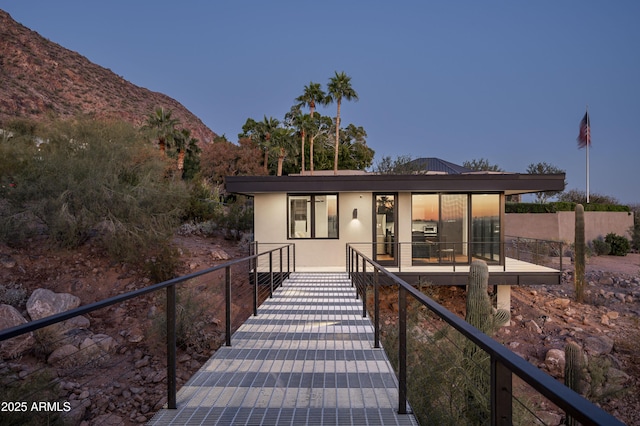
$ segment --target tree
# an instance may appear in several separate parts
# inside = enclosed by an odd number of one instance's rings
[[[225,176],[246,175],[260,175],[265,174],[262,165],[263,151],[250,138],[241,138],[237,145],[227,140],[227,137],[218,137],[210,144],[205,145],[201,156],[202,164],[202,171],[203,175],[217,184],[222,184]]]
[[[256,122],[253,118],[248,118],[242,128],[243,132],[238,135],[238,139],[248,137],[258,145],[262,149],[264,156],[263,166],[265,174],[268,174],[268,167],[269,153],[272,149],[272,134],[280,125],[280,121],[272,117],[267,118],[266,114],[261,122]]]
[[[149,114],[143,127],[146,130],[150,131],[153,136],[157,141],[160,152],[161,152],[164,156],[169,145],[173,142],[176,131],[175,127],[179,124],[179,120],[172,118],[172,110],[166,110],[162,107],[157,107],[153,113]]]
[[[405,155],[399,155],[394,159],[390,156],[383,156],[381,160],[376,165],[374,168],[374,172],[381,174],[412,174],[421,170],[419,165],[416,163],[412,163],[412,159],[411,156]]]
[[[312,120],[314,116],[316,104],[324,105],[327,101],[327,96],[321,88],[319,83],[310,82],[308,86],[304,86],[304,93],[295,99],[298,103],[297,108],[306,106],[309,107],[309,116]],[[301,173],[304,173],[305,168],[304,164],[305,148],[304,146],[305,142],[305,129],[301,130],[302,144],[301,154],[302,158]],[[311,153],[313,149],[311,148]]]
[[[177,154],[177,170],[183,173],[185,162],[185,156],[189,153],[192,155],[197,155],[200,151],[197,145],[197,139],[191,137],[191,132],[187,129],[182,129],[175,132],[173,138],[175,147]]]
[[[489,159],[481,158],[479,159],[475,159],[468,161],[463,162],[463,167],[476,171],[488,171],[503,172],[503,170],[497,165],[491,165],[488,160]]]
[[[300,149],[301,159],[301,174],[304,174],[305,168],[305,143],[306,137],[311,128],[311,116],[302,113],[300,109],[300,105],[294,105],[291,109],[285,116],[285,124],[295,128],[301,139],[301,145]]]
[[[276,154],[278,159],[277,170],[277,176],[282,176],[283,163],[287,153],[295,153],[295,145],[294,134],[291,128],[277,127],[271,134],[271,138],[272,148]]]
[[[374,151],[366,145],[366,139],[367,134],[363,127],[350,124],[341,132],[340,149],[340,166],[345,169],[360,170],[365,169],[371,165],[373,160]]]
[[[315,111],[311,118],[309,133],[310,157],[310,174],[313,175],[314,171],[314,152],[315,148],[314,145],[316,138],[323,138],[327,137],[333,123],[330,117],[323,116]]]
[[[532,163],[527,167],[527,173],[532,174],[558,174],[565,173],[565,171],[545,162],[541,162],[536,164]],[[536,192],[536,202],[541,203],[545,203],[550,198],[560,193],[562,191],[545,191],[541,192]]]
[[[330,78],[327,88],[328,88],[328,93],[327,102],[336,102],[337,106],[337,110],[335,126],[336,126],[335,142],[334,165],[334,174],[337,174],[338,166],[339,140],[340,116],[342,99],[349,101],[354,100],[358,101],[358,96],[356,92],[352,87],[351,82],[351,77],[348,76],[343,72],[338,73],[336,70],[334,77]]]
[[[570,202],[578,204],[578,203],[582,204],[586,203],[586,191],[576,189],[573,189],[563,192],[558,195],[558,200],[565,202]],[[611,204],[616,205],[620,203],[615,197],[594,193],[590,193],[590,203],[597,204]]]

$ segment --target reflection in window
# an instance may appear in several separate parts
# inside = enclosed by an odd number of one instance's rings
[[[338,218],[337,214],[338,210],[336,193],[327,195],[288,195],[288,201],[289,233],[288,238],[298,239],[311,238],[338,238]]]
[[[473,256],[487,260],[494,261],[500,261],[500,255],[500,196],[497,194],[472,194],[472,250]]]
[[[468,249],[467,245],[468,239],[468,194],[441,194],[441,221],[440,244],[440,249],[445,258],[452,260],[455,257],[457,261],[467,262]]]

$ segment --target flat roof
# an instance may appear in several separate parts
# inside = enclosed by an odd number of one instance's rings
[[[226,192],[250,195],[261,193],[315,193],[338,192],[473,192],[481,193],[503,192],[507,195],[549,191],[563,191],[565,186],[565,174],[476,173],[463,174],[408,174],[400,175],[378,174],[342,175],[308,175],[286,176],[226,176],[225,181]]]

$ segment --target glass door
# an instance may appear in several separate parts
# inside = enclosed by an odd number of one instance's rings
[[[374,243],[373,252],[375,261],[384,265],[397,265],[397,257],[398,247],[396,239],[397,231],[396,226],[397,222],[396,217],[396,210],[395,206],[396,194],[376,194],[374,201],[374,219],[373,223],[375,223],[373,239]]]

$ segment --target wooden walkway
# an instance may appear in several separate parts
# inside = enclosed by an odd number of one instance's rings
[[[258,316],[251,317],[232,335],[232,347],[222,347],[178,392],[176,410],[163,409],[150,421],[150,425],[398,425],[417,425],[413,415],[398,415],[398,388],[395,375],[383,349],[373,349],[373,327],[368,318],[363,318],[361,301],[357,300],[346,273],[295,273],[258,309]]]

